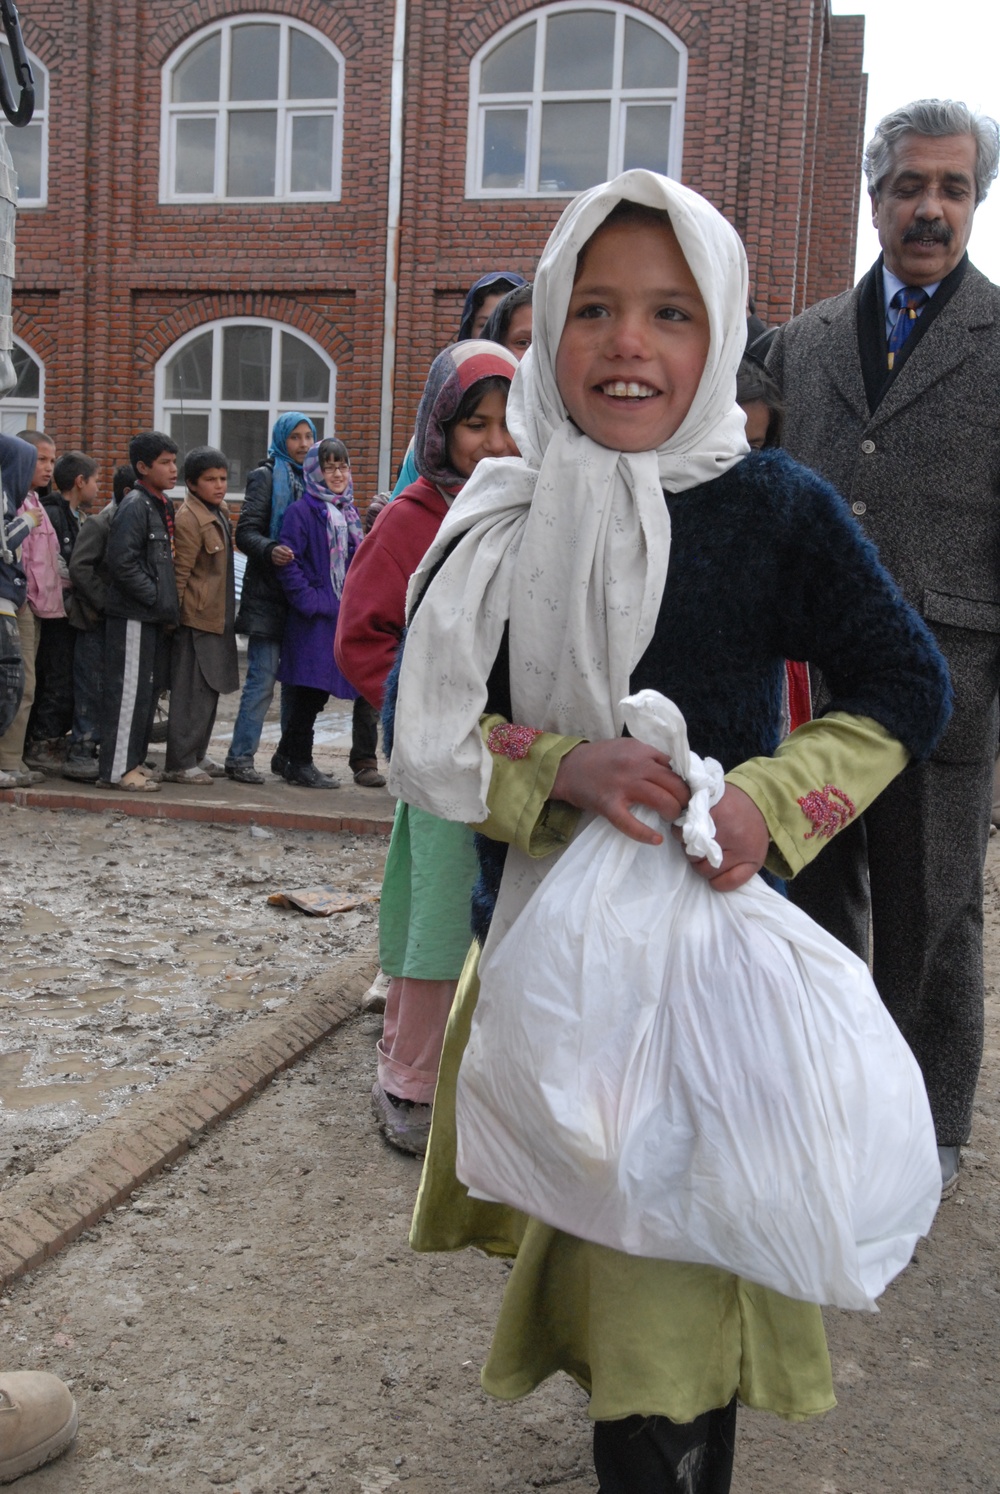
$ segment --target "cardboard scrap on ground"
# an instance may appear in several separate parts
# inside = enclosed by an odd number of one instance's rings
[[[297,909],[314,916],[329,916],[335,913],[350,911],[365,903],[380,901],[379,892],[360,895],[350,895],[330,885],[321,885],[305,889],[270,894],[267,900],[270,905]]]

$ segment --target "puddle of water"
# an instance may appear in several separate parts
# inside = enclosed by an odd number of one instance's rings
[[[67,925],[48,910],[33,904],[23,904],[22,909],[22,928],[24,932],[36,934],[66,929]]]
[[[0,1108],[18,1111],[49,1104],[66,1105],[78,1105],[88,1114],[99,1114],[103,1109],[109,1092],[129,1085],[148,1084],[153,1076],[149,1070],[116,1070],[103,1076],[76,1082],[70,1081],[5,1088],[0,1100]]]
[[[64,994],[46,990],[30,993],[15,1000],[18,1006],[30,1001],[32,1013],[68,1013],[85,1009],[89,1007],[97,1008],[111,1003],[121,996],[123,987],[86,987]],[[12,1009],[16,1003],[11,1001],[8,1005]]]
[[[25,1069],[30,1059],[30,1053],[26,1050],[17,1050],[12,1052],[0,1055],[0,1088],[6,1089],[19,1083]]]
[[[161,1011],[160,1003],[144,998],[132,997],[125,1004],[125,1010],[135,1014],[146,1014]]]
[[[260,993],[254,993],[248,986],[237,986],[233,982],[228,988],[211,993],[209,1000],[216,1006],[229,1011],[246,1010],[255,1005],[259,1005]]]
[[[7,976],[7,984],[10,989],[16,990],[25,986],[37,987],[42,984],[62,981],[79,976],[78,968],[68,965],[30,965]],[[49,994],[40,991],[39,995]]]

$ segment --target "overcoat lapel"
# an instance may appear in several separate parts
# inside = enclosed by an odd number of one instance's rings
[[[857,329],[857,291],[836,299],[825,316],[830,331],[819,354],[825,374],[853,411],[867,424],[869,417],[869,408],[862,374]]]

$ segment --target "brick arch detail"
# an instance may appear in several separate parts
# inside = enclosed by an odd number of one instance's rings
[[[553,0],[502,0],[498,3],[489,1],[472,17],[457,40],[460,49],[470,61],[483,46],[501,30],[514,20],[525,19],[533,13],[549,8]],[[660,22],[669,28],[691,52],[707,33],[705,20],[692,12],[682,0],[645,0],[644,4],[631,0],[616,0],[626,8]]]
[[[13,309],[12,327],[13,333],[28,344],[47,369],[59,357],[59,345],[52,333],[29,312],[24,311],[15,305]]]
[[[240,317],[262,318],[303,333],[316,341],[339,370],[352,350],[352,345],[339,329],[311,306],[283,296],[257,293],[209,295],[186,303],[161,320],[145,334],[136,349],[136,362],[150,369],[187,333],[227,318]]]
[[[324,0],[298,0],[294,3],[285,3],[281,0],[226,0],[225,6],[220,6],[216,0],[190,0],[157,24],[150,38],[146,58],[158,70],[182,43],[192,38],[195,33],[223,20],[243,15],[257,15],[268,18],[307,22],[333,42],[347,58],[355,58],[362,49],[362,40],[354,24],[338,10],[330,7]]]

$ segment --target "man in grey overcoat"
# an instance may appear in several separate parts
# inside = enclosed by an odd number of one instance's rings
[[[873,973],[880,995],[913,1049],[924,1076],[935,1121],[945,1192],[957,1185],[961,1145],[969,1139],[983,1040],[983,870],[989,831],[993,763],[997,752],[1000,673],[1000,289],[970,265],[966,251],[976,209],[998,172],[997,123],[952,101],[927,100],[896,110],[881,121],[865,153],[865,171],[882,255],[854,290],[819,304],[778,330],[768,359],[786,398],[784,443],[792,456],[814,468],[839,488],[905,596],[930,624],[949,663],[955,698],[952,722],[930,762],[911,766],[789,886],[791,898],[857,953],[867,957],[871,922]]]

